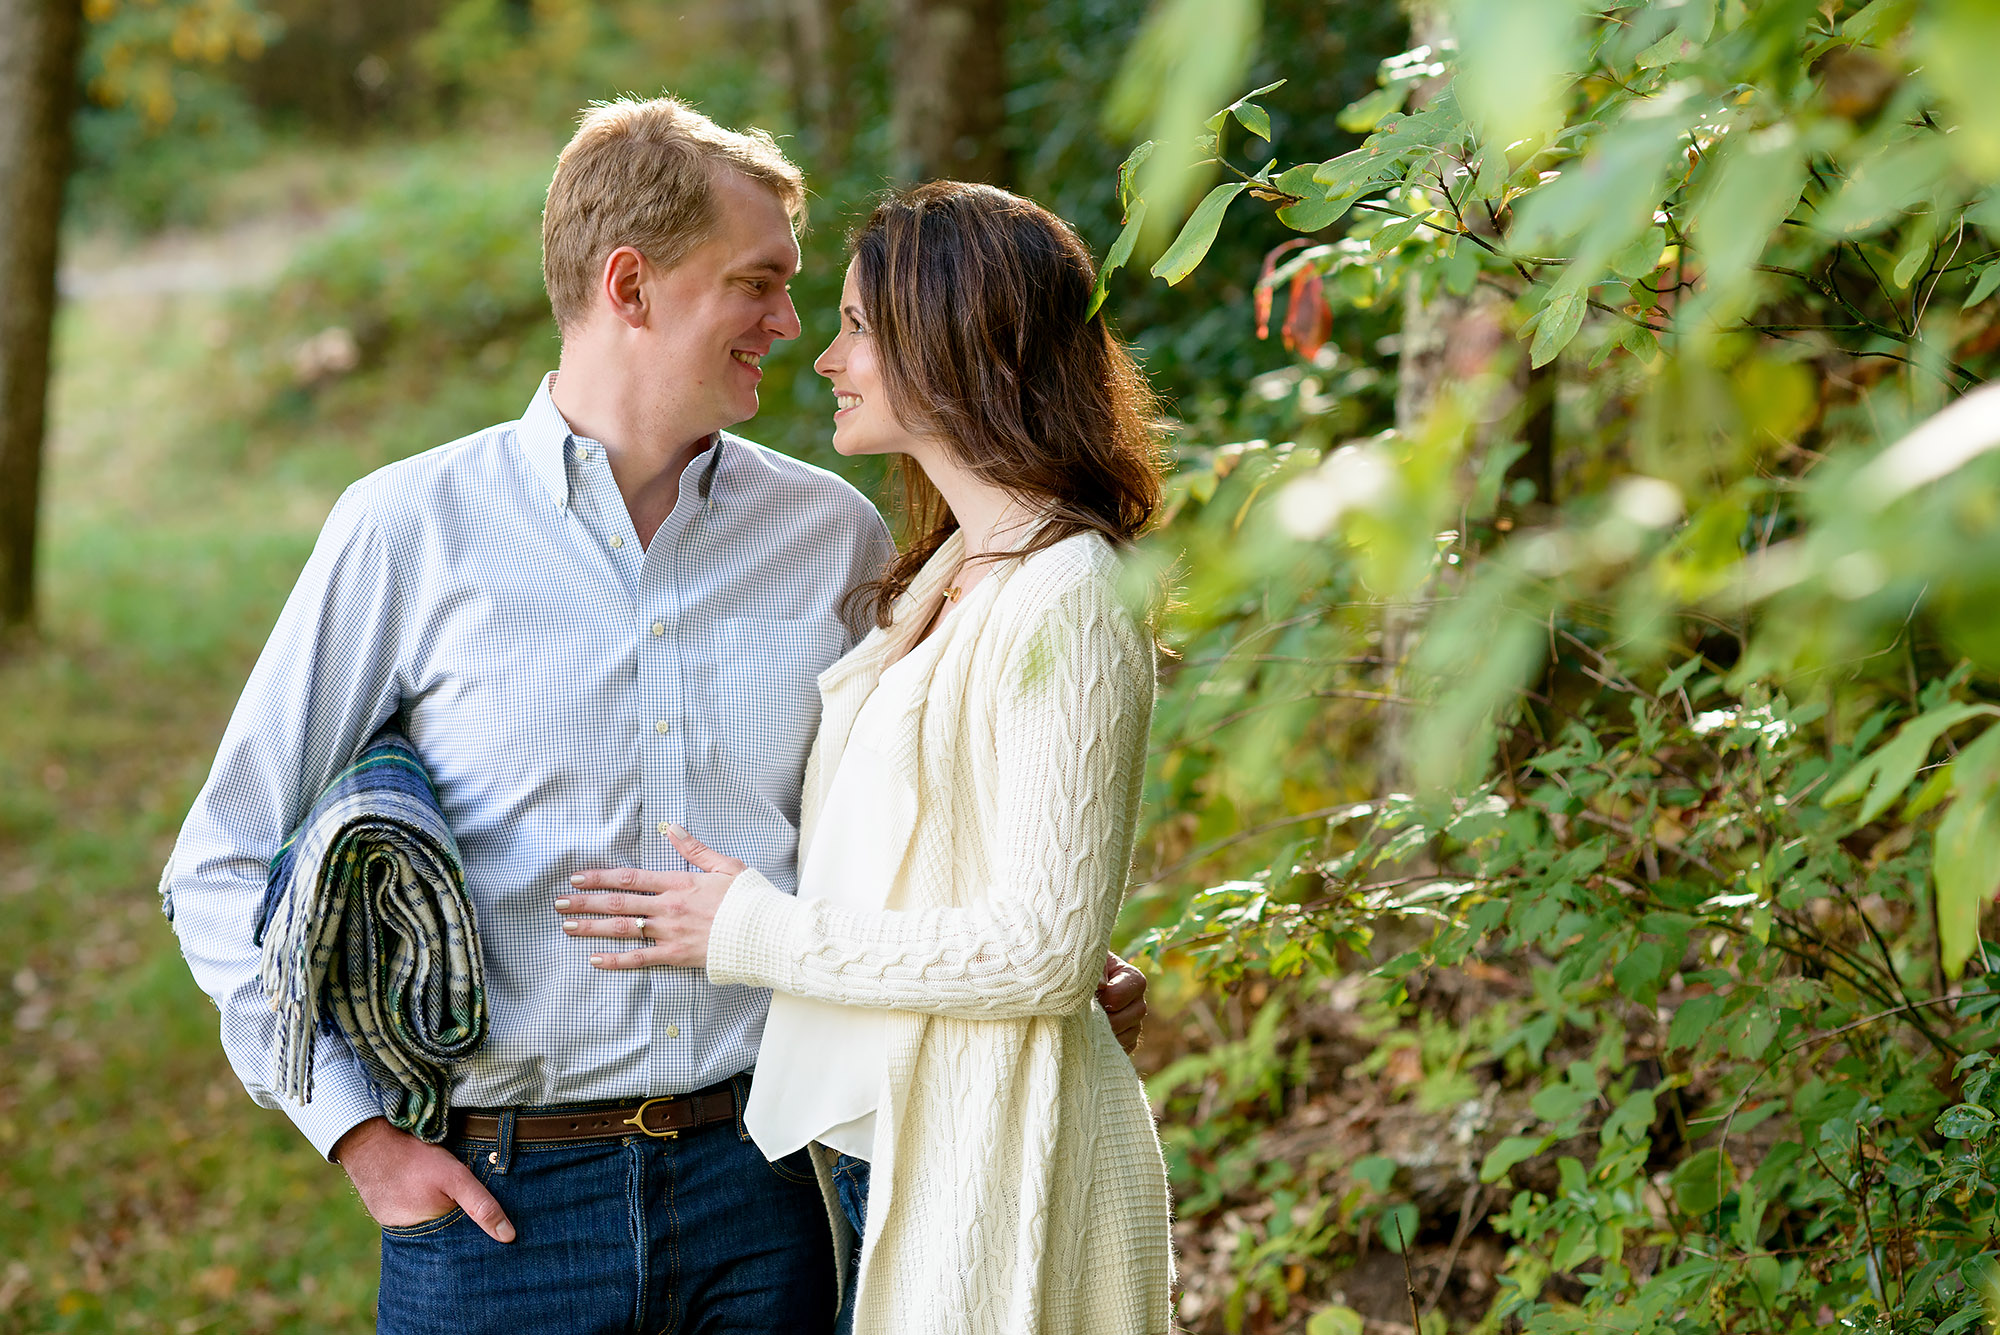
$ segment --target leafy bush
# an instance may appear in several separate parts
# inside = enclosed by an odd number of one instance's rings
[[[1739,0],[1614,8],[1461,0],[1444,34],[1383,66],[1379,92],[1348,110],[1363,146],[1321,162],[1233,150],[1273,131],[1256,99],[1214,117],[1199,148],[1223,173],[1153,272],[1187,275],[1244,202],[1260,202],[1309,240],[1273,254],[1262,275],[1304,364],[1247,401],[1264,439],[1213,422],[1188,433],[1159,555],[1184,571],[1186,596],[1168,628],[1180,656],[1162,701],[1141,945],[1173,969],[1293,990],[1301,1014],[1257,1039],[1275,1055],[1332,981],[1359,967],[1377,979],[1361,1060],[1273,1073],[1288,1117],[1329,1085],[1403,1067],[1389,1094],[1447,1111],[1472,1147],[1458,1222],[1415,1202],[1407,1220],[1457,1259],[1491,1187],[1503,1260],[1484,1329],[1965,1331],[1982,1319],[1996,1260],[1995,1078],[2000,1009],[1979,924],[2000,878],[2000,669],[1987,613],[2000,541],[1995,391],[1977,393],[1905,436],[1995,367],[2000,216],[1990,202],[2000,111],[1967,55],[1990,39],[1985,8],[1942,0]],[[1226,1329],[1300,1313],[1309,1272],[1331,1286],[1365,1240],[1339,1222],[1354,1191],[1395,1216],[1398,1176],[1294,1155],[1286,1211],[1246,1212],[1278,1191],[1225,1155],[1178,1159],[1183,1201],[1237,1239]],[[1328,386],[1371,367],[1325,353],[1329,324],[1400,316],[1396,428],[1363,438]],[[1282,1127],[1224,1066],[1178,1068],[1167,1121],[1207,1100],[1268,1149]]]

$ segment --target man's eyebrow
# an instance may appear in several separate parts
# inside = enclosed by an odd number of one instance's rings
[[[768,273],[788,276],[797,273],[797,266],[789,261],[772,258],[767,258],[749,262],[740,267],[736,272],[743,273]]]

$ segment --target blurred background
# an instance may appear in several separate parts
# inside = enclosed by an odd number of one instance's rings
[[[539,208],[555,154],[590,99],[672,90],[724,123],[773,131],[814,192],[797,297],[805,336],[771,355],[752,437],[880,488],[879,474],[828,449],[830,398],[809,363],[834,332],[845,233],[884,186],[947,175],[1005,183],[1068,217],[1104,262],[1105,305],[1171,406],[1169,502],[1137,565],[1169,589],[1145,822],[1119,939],[1155,980],[1140,1055],[1174,1177],[1183,1329],[1320,1335],[1976,1330],[2000,1310],[2000,1005],[1990,907],[2000,875],[2000,407],[2000,198],[2000,17],[1986,0],[735,0],[0,0],[0,584],[0,1332],[371,1330],[376,1234],[341,1177],[231,1076],[152,888],[243,680],[335,496],[363,472],[517,414],[558,352],[539,278]]]

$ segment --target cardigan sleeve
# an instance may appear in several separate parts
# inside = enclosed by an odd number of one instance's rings
[[[976,904],[960,907],[859,911],[786,895],[753,870],[740,873],[718,912],[710,936],[708,972],[713,982],[753,984],[823,1001],[983,1019],[1004,1019],[1074,1012],[1093,995],[1128,876],[1141,793],[1154,687],[1154,655],[1105,578],[1088,578],[1066,590],[1018,637],[1000,665],[996,714],[998,826],[989,841],[996,880]],[[949,876],[951,867],[915,868],[917,875]],[[971,776],[960,766],[958,782],[969,792]]]

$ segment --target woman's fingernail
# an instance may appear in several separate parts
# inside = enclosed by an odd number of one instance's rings
[[[595,966],[601,966],[604,962],[605,957],[601,955],[590,956],[589,963]]]
[[[559,898],[554,902],[554,906],[559,910],[567,910],[570,906],[570,901],[566,898]]]
[[[564,931],[574,931],[578,929],[579,923],[574,920],[567,920],[562,924]]]
[[[582,874],[574,874],[569,878],[571,885],[579,886],[583,884],[584,880]]]
[[[667,828],[672,835],[678,838],[686,839],[690,837],[685,829],[676,824],[669,823]]]

